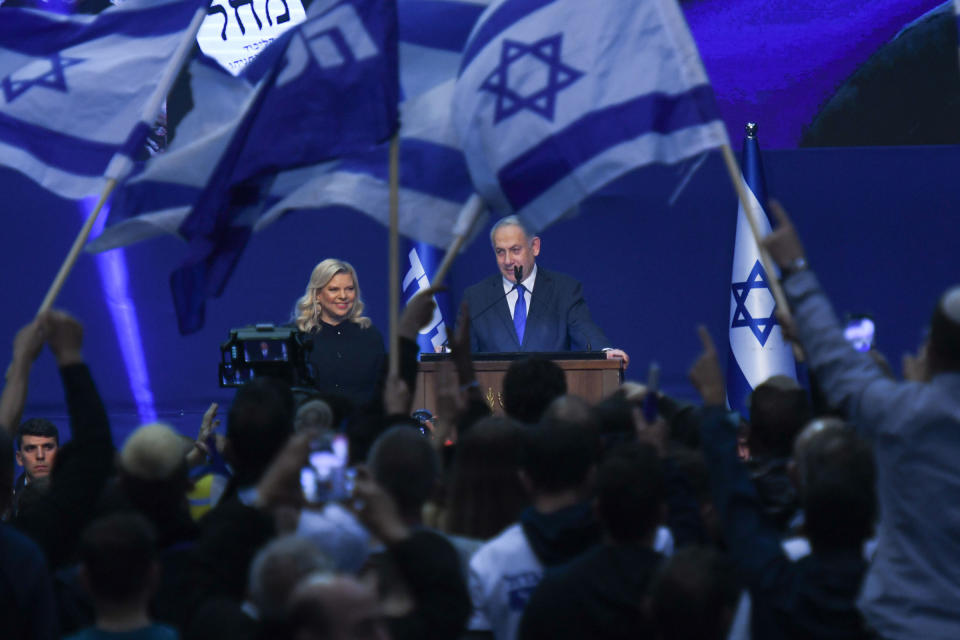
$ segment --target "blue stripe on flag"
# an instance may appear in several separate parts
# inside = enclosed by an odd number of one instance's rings
[[[727,387],[727,397],[728,403],[731,409],[739,412],[745,419],[749,420],[749,396],[753,390],[749,382],[744,375],[734,355],[732,350],[728,350],[728,356],[727,375],[726,379]]]
[[[27,55],[43,56],[93,40],[112,35],[118,35],[136,38],[166,35],[183,31],[185,17],[193,14],[201,4],[195,0],[185,2],[167,3],[142,9],[105,11],[92,22],[75,22],[51,19],[39,13],[4,10],[6,17],[0,24],[0,47]],[[24,38],[24,33],[43,33],[43,37]]]
[[[474,25],[485,8],[481,5],[440,0],[413,0],[402,3],[402,10],[398,13],[399,31],[399,38],[401,42],[458,53],[462,51]]]
[[[515,210],[527,205],[571,172],[571,166],[576,167],[612,147],[648,133],[668,134],[704,122],[703,114],[716,113],[712,86],[704,84],[678,95],[670,96],[660,93],[642,95],[632,100],[602,109],[592,111],[518,156],[500,170],[497,175],[505,196]],[[564,153],[557,153],[558,147]]]
[[[424,192],[434,196],[457,202],[465,201],[473,192],[469,173],[462,152],[452,147],[417,139],[402,138],[400,146],[400,165],[403,169],[403,188]],[[346,158],[338,165],[337,170],[367,174],[383,181],[388,181],[388,165],[384,160],[386,150],[382,147]]]
[[[460,68],[460,76],[463,71],[487,44],[498,36],[511,25],[545,6],[551,4],[557,0],[528,0],[524,2],[514,2],[508,1],[503,4],[491,15],[486,19],[464,52]]]
[[[10,117],[0,112],[0,142],[26,150],[47,165],[80,176],[101,176],[115,153],[121,150],[121,146],[99,142],[66,134]]]

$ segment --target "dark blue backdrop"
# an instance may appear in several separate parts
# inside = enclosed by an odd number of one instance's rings
[[[293,214],[254,237],[223,297],[208,304],[205,330],[185,338],[178,335],[168,287],[168,276],[185,251],[175,238],[160,239],[124,250],[130,300],[106,295],[95,258],[82,256],[57,304],[79,316],[86,325],[86,354],[113,417],[118,442],[140,420],[113,316],[136,308],[149,391],[158,416],[191,434],[209,401],[229,402],[230,394],[216,387],[218,347],[230,328],[256,322],[286,320],[315,262],[332,255],[355,264],[371,317],[386,332],[386,230],[362,214],[347,210]],[[634,362],[628,374],[641,379],[651,358],[661,363],[666,390],[690,396],[685,370],[698,351],[695,324],[705,321],[718,341],[725,342],[736,203],[719,156],[712,156],[696,172],[672,207],[666,204],[684,170],[660,166],[625,177],[584,205],[578,217],[560,222],[542,234],[541,264],[581,278],[593,314],[615,343],[629,352]],[[764,155],[769,191],[790,209],[807,244],[810,259],[840,311],[867,311],[876,315],[879,346],[899,369],[899,354],[917,345],[937,293],[958,279],[956,174],[960,147],[787,150],[768,152]],[[1,241],[5,310],[0,324],[0,341],[9,346],[17,328],[33,316],[82,220],[21,177],[0,168],[6,226]],[[63,422],[62,392],[51,356],[43,354],[33,376],[26,415],[46,415]],[[459,258],[449,281],[455,301],[465,286],[493,272],[493,257],[483,233]],[[140,408],[152,404],[141,396]]]

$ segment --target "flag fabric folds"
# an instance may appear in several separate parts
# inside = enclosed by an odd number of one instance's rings
[[[398,7],[401,94],[406,97],[400,107],[400,232],[408,238],[440,247],[449,246],[455,217],[473,189],[450,117],[453,84],[462,49],[472,27],[484,8],[486,0],[400,0]],[[176,138],[163,156],[155,158],[119,192],[113,204],[111,226],[88,247],[95,252],[123,246],[166,233],[175,234],[209,176],[210,159],[225,142],[231,104],[240,104],[247,94],[240,95],[203,64],[193,64],[190,70],[194,87],[208,87],[176,131]],[[259,205],[234,218],[234,224],[262,229],[292,210],[320,210],[332,206],[347,206],[387,224],[388,152],[386,144],[344,155],[338,160],[280,172],[264,187]]]
[[[729,407],[748,417],[749,394],[759,385],[774,375],[784,375],[797,380],[797,368],[791,344],[786,340],[775,316],[776,304],[769,286],[769,277],[762,265],[758,248],[742,205],[738,212],[732,273],[729,336],[729,353],[727,371],[727,398]],[[755,125],[751,124],[744,142],[741,164],[747,195],[761,234],[770,233],[771,224],[761,204],[766,202],[766,188]]]
[[[137,212],[145,202],[164,207],[153,214],[190,244],[189,255],[183,266],[170,276],[180,331],[186,335],[203,327],[205,298],[219,296],[246,244],[255,217],[280,170],[315,164],[347,153],[364,150],[390,137],[396,128],[398,99],[395,6],[375,0],[345,0],[315,3],[306,21],[274,42],[235,79],[206,58],[195,62],[190,66],[192,98],[196,107],[178,128],[175,136],[185,142],[189,153],[169,153],[158,157],[148,181],[143,173],[118,198],[113,208]],[[97,248],[117,245],[108,236]],[[126,230],[143,228],[144,224],[134,224]]]
[[[728,143],[702,63],[676,0],[593,0],[501,0],[489,6],[474,29],[465,49],[454,100],[455,122],[476,190],[497,214],[518,213],[535,229],[542,229],[594,191],[633,168],[652,163],[673,163]]]
[[[109,8],[97,15],[64,15],[29,9],[5,8],[0,23],[0,157],[5,165],[17,169],[48,190],[65,199],[74,200],[99,195],[108,178],[122,178],[150,130],[169,85],[161,80],[175,73],[176,53],[192,40],[205,12],[205,3],[197,0],[130,0],[119,6]]]

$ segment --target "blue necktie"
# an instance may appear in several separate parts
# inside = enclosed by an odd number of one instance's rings
[[[527,314],[525,295],[526,288],[523,285],[518,283],[515,288],[518,292],[518,298],[514,310],[514,324],[519,344],[522,344],[523,340],[525,325]]]

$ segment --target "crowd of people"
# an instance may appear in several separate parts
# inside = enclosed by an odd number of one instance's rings
[[[0,405],[0,462],[0,621],[4,638],[149,639],[379,639],[696,638],[950,639],[960,637],[960,567],[951,550],[960,535],[960,472],[953,455],[960,443],[960,286],[949,290],[936,302],[926,343],[898,382],[873,358],[850,347],[786,214],[774,204],[780,223],[764,244],[780,267],[792,314],[780,323],[804,353],[818,392],[811,394],[786,377],[772,378],[753,390],[749,419],[725,409],[724,373],[709,333],[700,328],[703,351],[688,375],[702,402],[690,404],[629,382],[596,404],[569,394],[562,369],[537,355],[514,361],[503,383],[503,415],[493,415],[476,382],[471,351],[470,310],[463,306],[438,383],[436,415],[414,415],[411,403],[417,360],[416,333],[433,315],[432,289],[413,299],[399,319],[399,365],[392,374],[381,360],[371,400],[359,403],[332,392],[296,394],[281,380],[258,377],[238,389],[218,434],[217,406],[208,411],[194,440],[162,424],[143,425],[120,444],[113,441],[109,418],[83,354],[83,326],[64,311],[43,313],[17,333]],[[52,423],[22,416],[32,364],[46,345],[59,366],[73,437],[64,444]],[[301,321],[335,329],[342,320],[361,317],[355,275],[334,270],[324,282],[337,281],[328,299],[305,297]],[[319,442],[327,461],[343,458],[328,477],[315,468]],[[16,481],[14,459],[24,468]]]

